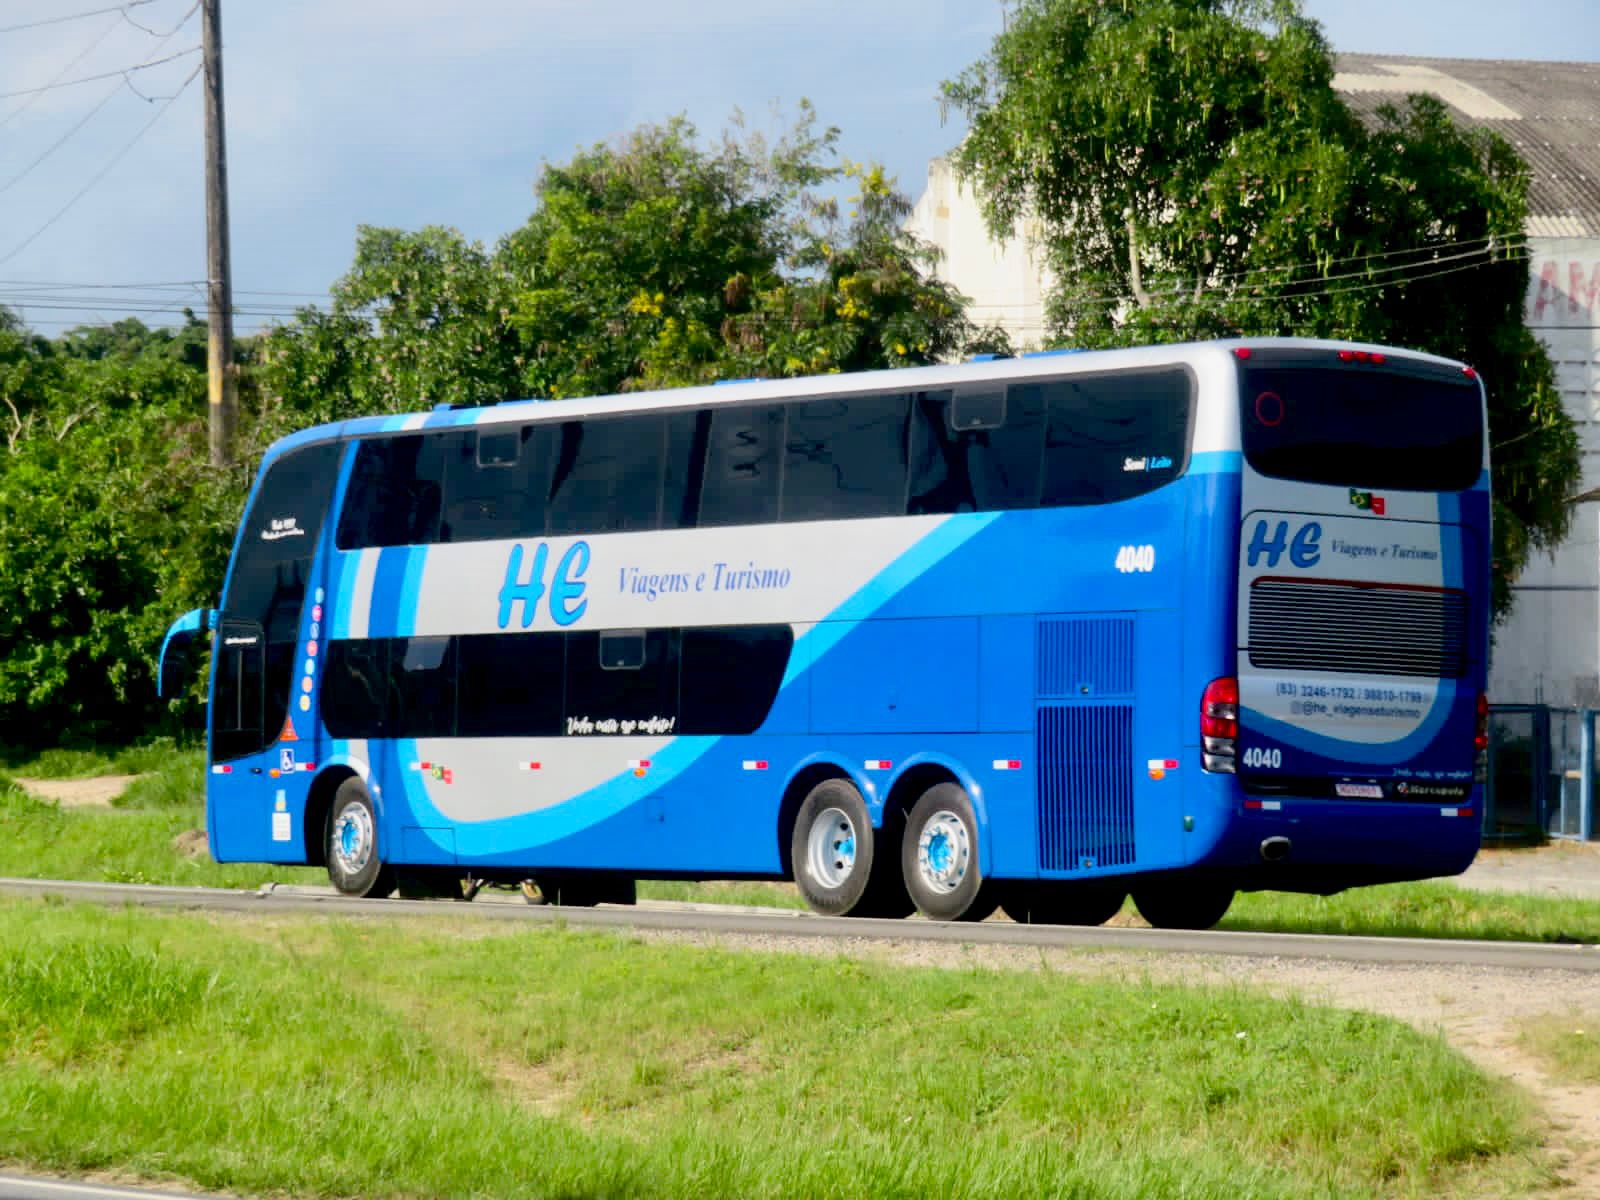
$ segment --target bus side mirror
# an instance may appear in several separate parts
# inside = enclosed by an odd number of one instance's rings
[[[158,662],[157,691],[160,698],[169,698],[178,691],[189,669],[194,640],[209,633],[215,625],[219,613],[210,609],[196,609],[184,614],[168,630],[163,641]]]

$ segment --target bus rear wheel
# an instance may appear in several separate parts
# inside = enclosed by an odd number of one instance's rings
[[[884,840],[875,832],[865,803],[858,789],[846,779],[834,778],[821,781],[809,792],[798,811],[790,843],[790,865],[796,883],[809,908],[823,915],[900,917],[909,914],[911,906],[891,861],[878,853]]]
[[[1105,923],[1120,911],[1127,897],[1126,890],[1094,884],[1031,882],[1008,885],[1002,895],[999,907],[1017,924],[1035,924],[1097,926]]]
[[[1151,885],[1133,889],[1133,900],[1141,916],[1154,928],[1181,930],[1209,930],[1225,916],[1236,894],[1232,888],[1198,882]]]
[[[342,895],[369,898],[381,898],[389,895],[395,888],[395,873],[379,857],[377,842],[377,820],[375,810],[360,778],[352,777],[340,784],[329,812],[325,828],[325,859],[331,883]]]
[[[966,791],[956,784],[945,782],[925,790],[907,818],[901,849],[901,865],[906,888],[915,906],[926,918],[944,921],[982,921],[992,914],[999,898],[994,887],[985,882],[979,864],[979,836],[975,813]]]

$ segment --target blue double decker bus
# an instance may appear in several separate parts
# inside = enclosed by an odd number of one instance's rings
[[[1266,339],[1098,352],[351,420],[295,433],[264,455],[217,610],[190,612],[169,632],[161,667],[185,640],[211,638],[207,830],[216,859],[324,864],[339,891],[361,896],[455,890],[462,881],[525,882],[568,904],[630,899],[637,878],[789,878],[820,913],[979,920],[1000,907],[1018,921],[1100,923],[1129,896],[1155,926],[1209,927],[1242,888],[1317,892],[1463,871],[1478,848],[1488,634],[1489,498],[1484,390],[1470,367],[1430,356],[1355,344]]]

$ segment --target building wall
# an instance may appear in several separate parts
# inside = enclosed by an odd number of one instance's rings
[[[1578,504],[1570,536],[1551,554],[1536,553],[1513,587],[1514,609],[1496,633],[1489,695],[1496,703],[1538,703],[1600,707],[1600,501]],[[1600,489],[1600,238],[1534,238],[1530,238],[1530,283],[1525,309],[1526,323],[1546,345],[1556,369],[1558,384],[1579,436],[1583,466],[1581,490]]]
[[[978,325],[998,324],[1006,331],[1017,350],[1040,348],[1044,341],[1043,298],[1048,285],[1048,273],[1021,231],[1002,244],[992,241],[977,202],[970,189],[958,181],[947,159],[937,157],[929,165],[927,186],[906,223],[907,230],[940,249],[942,256],[935,273],[972,301],[969,314]]]

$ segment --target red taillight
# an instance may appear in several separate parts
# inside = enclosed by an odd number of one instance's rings
[[[1249,360],[1252,356],[1252,350],[1248,347],[1236,347],[1233,351],[1236,358],[1240,360]]]
[[[1480,693],[1477,699],[1475,735],[1474,743],[1476,751],[1482,753],[1487,751],[1489,743],[1489,732],[1488,727],[1489,707],[1486,694]]]
[[[1475,380],[1478,378],[1478,374],[1474,368],[1470,366],[1463,366],[1463,373],[1465,377],[1471,380]]]
[[[1237,678],[1224,676],[1208,684],[1203,695],[1201,710],[1202,764],[1205,770],[1222,773],[1233,773],[1236,769],[1236,747],[1239,730],[1239,691]]]

